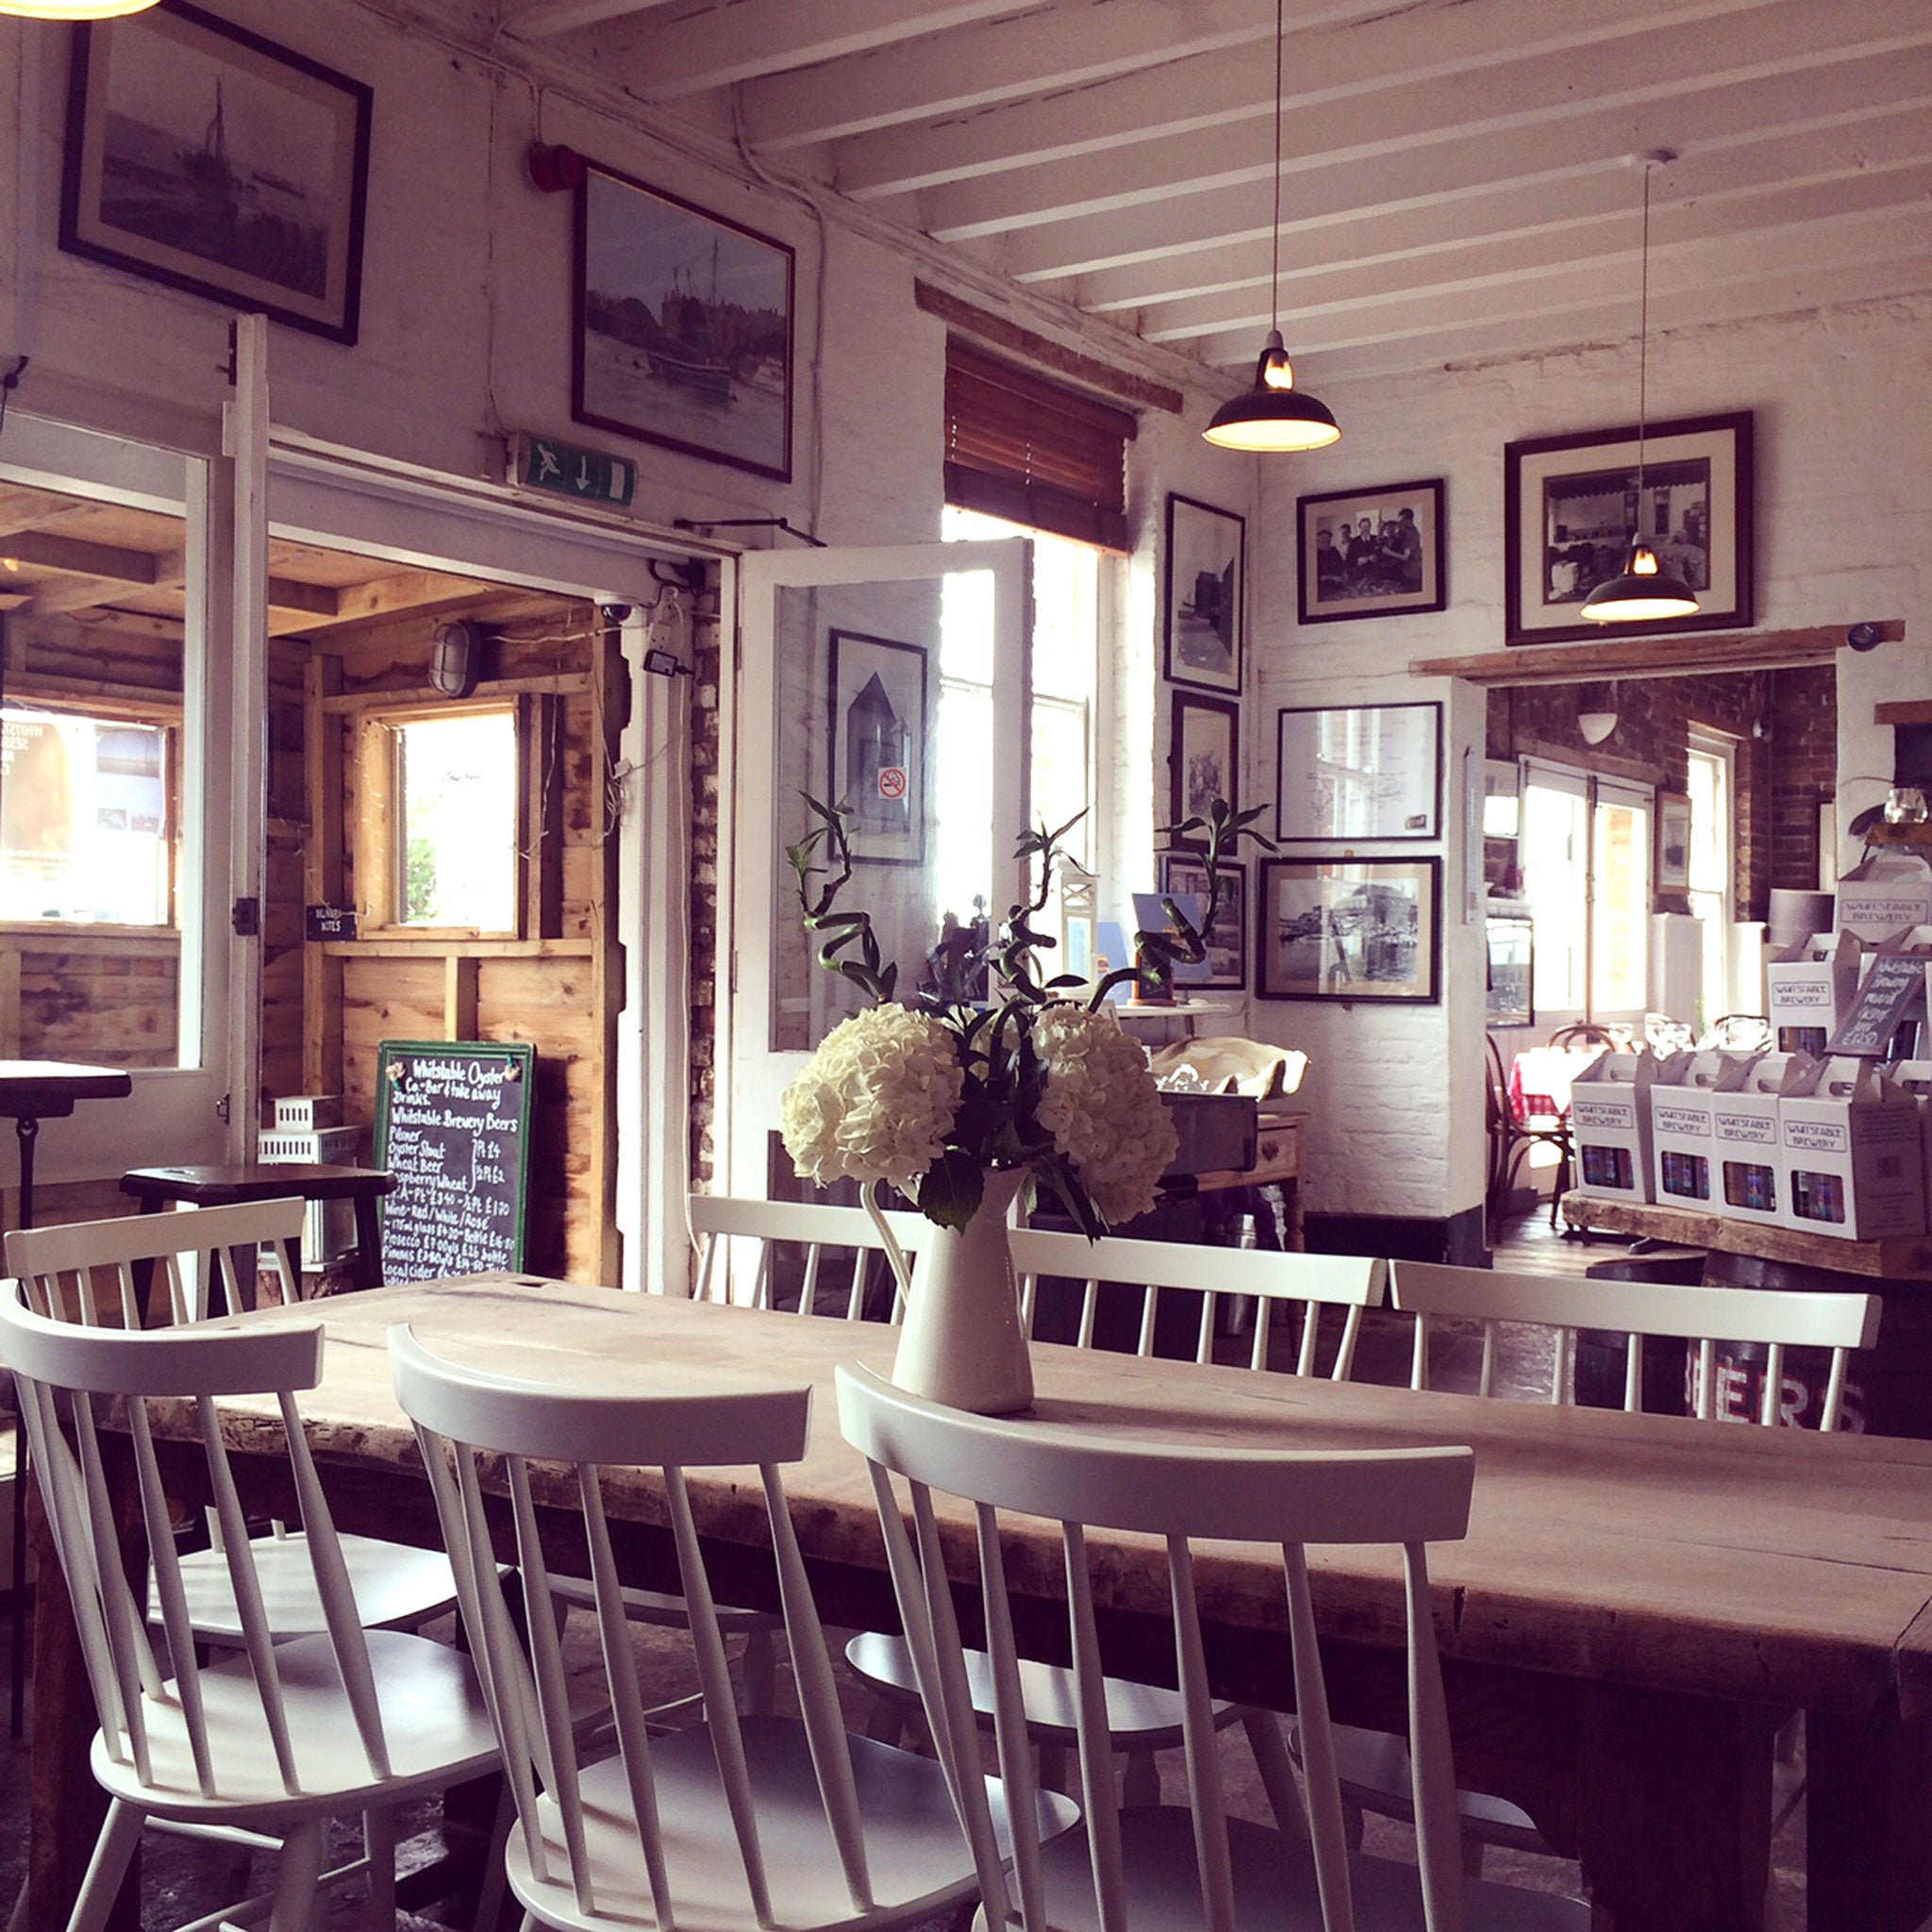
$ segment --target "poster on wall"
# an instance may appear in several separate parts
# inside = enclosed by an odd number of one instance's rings
[[[830,705],[828,759],[833,803],[846,808],[845,828],[854,862],[915,865],[924,862],[928,791],[927,651],[917,645],[835,628],[829,634]]]
[[[1337,857],[1262,860],[1257,896],[1257,992],[1269,999],[1316,999],[1436,1004],[1438,993],[1439,920],[1441,860],[1435,858],[1357,860]]]

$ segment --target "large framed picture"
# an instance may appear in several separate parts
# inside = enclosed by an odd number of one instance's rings
[[[1642,503],[1638,491],[1639,429],[1636,425],[1512,442],[1506,446],[1506,642],[1515,644],[1602,637],[1606,627],[1580,617],[1580,606],[1596,586],[1620,573],[1639,527],[1648,532],[1663,568],[1685,579],[1698,594],[1701,610],[1693,617],[1614,625],[1619,637],[1748,626],[1753,621],[1753,416],[1744,411],[1649,425],[1642,441]]]
[[[1219,900],[1212,924],[1204,935],[1207,973],[1189,984],[1209,989],[1239,990],[1247,985],[1246,866],[1224,863],[1218,870]],[[1167,853],[1159,860],[1160,893],[1169,896],[1194,895],[1205,909],[1208,889],[1205,861],[1191,855]]]
[[[1262,998],[1435,1004],[1439,999],[1441,858],[1433,858],[1358,859],[1336,857],[1261,860],[1257,891],[1257,991]]]
[[[1393,705],[1285,708],[1278,712],[1276,837],[1288,842],[1432,840],[1440,836],[1441,779],[1441,705],[1435,701],[1411,701]]]
[[[574,420],[784,481],[791,479],[794,256],[789,246],[613,171],[588,166],[576,192]]]
[[[348,344],[357,341],[373,94],[369,85],[178,0],[160,9],[78,28],[71,72],[59,239],[62,249],[242,309],[251,310]]]
[[[1165,675],[1169,681],[1239,693],[1242,684],[1244,635],[1244,518],[1176,493],[1168,494],[1165,599]]]
[[[916,865],[924,862],[929,800],[927,651],[917,645],[835,628],[829,632],[828,679],[830,693],[828,764],[832,802],[848,809],[844,824],[854,862]]]
[[[1660,791],[1657,795],[1657,825],[1656,889],[1664,891],[1684,891],[1690,888],[1690,851],[1692,808],[1690,797],[1681,792]]]
[[[1239,787],[1238,707],[1231,702],[1178,694],[1174,700],[1170,754],[1170,823],[1178,823],[1191,815],[1206,815],[1216,797],[1234,803]],[[1206,838],[1176,839],[1183,848],[1205,847]]]
[[[1441,478],[1298,497],[1299,620],[1306,625],[1443,609],[1446,604],[1446,562],[1443,544],[1444,482]]]

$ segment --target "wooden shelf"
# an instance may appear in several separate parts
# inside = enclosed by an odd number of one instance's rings
[[[1891,845],[1932,848],[1932,822],[1891,824],[1880,820],[1864,834],[1866,843],[1872,845]]]
[[[1559,1208],[1566,1223],[1573,1227],[1674,1242],[1693,1247],[1867,1277],[1876,1281],[1932,1283],[1932,1235],[1903,1236],[1881,1241],[1849,1241],[1786,1227],[1744,1222],[1696,1209],[1595,1198],[1572,1191],[1563,1194]]]

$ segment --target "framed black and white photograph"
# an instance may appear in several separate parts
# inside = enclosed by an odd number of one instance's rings
[[[1660,791],[1657,795],[1657,834],[1656,886],[1661,891],[1687,891],[1690,884],[1690,847],[1691,828],[1691,801],[1687,794]]]
[[[791,478],[794,258],[790,246],[612,171],[590,166],[576,190],[574,420],[781,480]]]
[[[1170,822],[1177,824],[1191,815],[1206,816],[1216,797],[1234,803],[1239,783],[1238,744],[1239,708],[1231,702],[1176,694],[1174,705],[1170,757]],[[1205,836],[1175,840],[1181,847],[1206,847]]]
[[[1168,494],[1165,593],[1165,675],[1169,681],[1239,693],[1242,684],[1244,638],[1245,520],[1241,516],[1175,493]]]
[[[1441,707],[1439,701],[1414,701],[1390,705],[1283,708],[1277,718],[1277,839],[1291,842],[1430,840],[1440,837],[1441,781]]]
[[[1206,973],[1189,983],[1208,989],[1234,990],[1245,988],[1247,977],[1246,866],[1230,863],[1218,867],[1219,899],[1211,924],[1203,937],[1207,953]],[[1158,859],[1160,893],[1181,900],[1191,895],[1206,909],[1208,884],[1205,861],[1190,855],[1166,854]]]
[[[1261,860],[1257,896],[1257,991],[1263,998],[1435,1004],[1439,998],[1441,858],[1435,858],[1358,859],[1336,857]]]
[[[1443,609],[1446,603],[1446,562],[1443,541],[1444,482],[1441,478],[1298,497],[1299,620],[1306,625]]]
[[[929,795],[927,652],[921,646],[835,628],[829,633],[829,772],[832,802],[847,808],[846,831],[854,862],[915,865],[924,862]]]
[[[175,0],[165,8],[78,28],[71,72],[59,244],[69,252],[346,343],[357,341],[373,93],[369,86],[280,44]]]
[[[1592,590],[1623,571],[1631,541],[1640,533],[1648,537],[1664,569],[1690,583],[1702,608],[1693,617],[1614,625],[1616,635],[1629,637],[1748,626],[1753,621],[1753,417],[1743,412],[1649,424],[1643,439],[1641,500],[1638,486],[1639,431],[1634,425],[1511,442],[1505,447],[1506,642],[1515,644],[1602,637],[1606,628],[1580,616],[1580,608]]]

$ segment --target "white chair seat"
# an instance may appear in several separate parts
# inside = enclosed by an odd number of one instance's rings
[[[745,1718],[741,1724],[760,1844],[773,1879],[774,1924],[831,1932],[842,1925],[885,1926],[941,1914],[973,1872],[940,1765],[859,1737],[851,1740],[852,1768],[866,1835],[874,1911],[855,1917],[823,1806],[803,1725],[786,1719]],[[652,1751],[662,1841],[675,1923],[685,1932],[759,1932],[739,1859],[709,1728],[699,1724],[655,1740]],[[638,1847],[622,1760],[615,1756],[587,1769],[582,1779],[589,1873],[595,1890],[595,1911],[580,1910],[568,1878],[558,1807],[547,1796],[538,1801],[546,1854],[556,1876],[536,1878],[523,1834],[513,1831],[507,1849],[509,1882],[518,1900],[550,1925],[584,1932],[608,1932],[613,1922],[647,1927],[658,1924]],[[1065,1831],[1078,1816],[1071,1802],[1049,1793],[1042,1807],[1044,1828]]]
[[[1404,1740],[1392,1734],[1338,1724],[1333,1729],[1334,1749],[1344,1799],[1389,1816],[1412,1822],[1410,1759]],[[1479,1827],[1482,1842],[1546,1856],[1550,1849],[1528,1814],[1505,1799],[1474,1790],[1457,1790],[1458,1809],[1465,1822]],[[1291,1724],[1288,1742],[1296,1763],[1300,1764],[1299,1732]]]
[[[295,1797],[284,1790],[249,1662],[240,1656],[204,1670],[199,1675],[209,1724],[224,1739],[222,1790],[217,1800],[201,1796],[194,1774],[187,1724],[177,1703],[143,1699],[151,1753],[151,1779],[140,1779],[131,1761],[116,1762],[97,1734],[92,1754],[92,1774],[109,1796],[125,1799],[152,1817],[217,1824],[225,1812],[246,1813],[250,1824],[356,1809],[371,1788],[367,1762],[331,1646],[325,1638],[305,1638],[275,1648],[300,1789]],[[371,1631],[366,1643],[394,1776],[380,1787],[384,1807],[488,1771],[499,1761],[496,1737],[470,1658],[448,1646],[401,1632]]]
[[[339,1538],[359,1619],[367,1627],[419,1624],[455,1607],[455,1579],[446,1554],[367,1538]],[[269,1626],[279,1639],[315,1634],[325,1627],[304,1534],[297,1532],[251,1539],[250,1550]],[[226,1557],[211,1548],[187,1554],[180,1558],[181,1578],[190,1618],[199,1638],[217,1647],[231,1647],[242,1640]],[[158,1596],[151,1586],[147,1612],[150,1623],[159,1623]]]
[[[625,1586],[620,1592],[627,1620],[650,1626],[675,1629],[689,1628],[690,1611],[686,1600],[680,1595]],[[776,1613],[721,1605],[716,1607],[717,1624],[724,1634],[736,1635],[781,1628],[783,1623]],[[595,1588],[589,1578],[552,1574],[551,1596],[569,1607],[591,1610],[596,1609]]]
[[[1121,1814],[1122,1868],[1135,1932],[1201,1932],[1202,1898],[1191,1814],[1182,1807],[1127,1809]],[[1238,1819],[1227,1821],[1234,1878],[1234,1924],[1238,1932],[1324,1932],[1308,1840]],[[1588,1932],[1591,1908],[1581,1901],[1463,1879],[1464,1912],[1470,1932]],[[1406,1863],[1357,1854],[1349,1861],[1357,1932],[1424,1932],[1424,1904],[1417,1869]],[[1048,1923],[1058,1932],[1100,1932],[1086,1833],[1075,1830],[1043,1851]]]
[[[1141,1751],[1168,1749],[1182,1743],[1183,1701],[1175,1690],[1110,1676],[1104,1679],[1108,1726],[1117,1749]],[[1021,1659],[1019,1674],[1028,1732],[1036,1744],[1070,1747],[1077,1742],[1077,1705],[1072,1670],[1030,1659]],[[919,1695],[909,1650],[901,1637],[863,1631],[849,1641],[844,1653],[849,1666],[870,1688],[917,1703]],[[968,1683],[976,1715],[990,1725],[993,1707],[991,1661],[984,1650],[969,1649],[964,1654]],[[1211,1706],[1217,1728],[1233,1722],[1241,1714],[1239,1707],[1218,1700]]]

